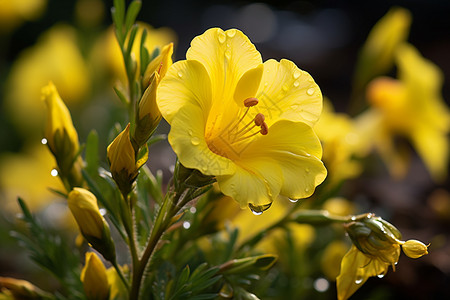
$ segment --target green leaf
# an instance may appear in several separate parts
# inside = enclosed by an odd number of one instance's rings
[[[141,8],[142,4],[142,2],[138,0],[135,0],[131,2],[126,13],[125,22],[125,28],[127,32],[128,32],[133,24],[134,24],[138,14]]]
[[[114,86],[113,88],[116,94],[122,103],[126,106],[128,106],[130,102],[126,95],[124,94],[126,94],[123,90],[123,88],[118,86]]]

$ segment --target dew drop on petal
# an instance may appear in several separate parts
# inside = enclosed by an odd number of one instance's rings
[[[179,70],[177,74],[179,78],[182,78],[183,77],[183,73],[180,71]]]
[[[188,132],[188,133],[191,137],[193,133],[193,131],[189,129]]]
[[[231,52],[228,48],[225,52],[225,57],[229,60],[231,57]]]
[[[293,74],[294,79],[298,79],[301,75],[301,71],[299,70],[295,70]]]
[[[293,110],[297,110],[299,107],[299,105],[292,105],[289,107]]]
[[[293,87],[298,87],[300,85],[299,81],[295,81],[293,85],[295,86]]]
[[[289,201],[293,203],[295,203],[299,201],[299,199],[289,198]]]
[[[236,33],[236,29],[231,29],[226,32],[228,37],[231,38],[233,38],[234,37]]]
[[[314,88],[310,88],[306,91],[307,95],[311,96],[315,93],[315,89]]]
[[[263,212],[261,211],[255,211],[251,209],[252,213],[257,216],[261,215]]]
[[[51,176],[55,177],[58,176],[58,170],[56,169],[52,169],[50,173],[51,175]]]
[[[219,43],[223,44],[226,40],[226,36],[224,32],[219,32],[218,37]]]
[[[305,189],[306,194],[307,192],[308,194],[310,190],[307,186]]]
[[[42,144],[45,145],[49,142],[48,141],[46,138],[42,138],[41,141]]]
[[[363,279],[362,277],[358,277],[355,279],[355,283],[359,285],[360,284],[362,283]]]
[[[383,273],[380,274],[376,276],[381,279],[382,278],[386,275]]]
[[[197,137],[192,137],[191,140],[192,145],[193,145],[195,146],[200,144],[200,139]]]
[[[310,173],[310,169],[309,168],[305,168],[305,172],[308,173]]]
[[[287,85],[283,85],[282,88],[283,91],[286,92],[288,91],[288,86]]]

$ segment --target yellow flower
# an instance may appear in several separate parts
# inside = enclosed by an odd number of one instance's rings
[[[411,22],[411,15],[409,11],[400,7],[395,7],[390,9],[384,17],[378,21],[371,31],[366,42],[361,50],[358,61],[354,79],[355,79],[356,88],[361,88],[370,80],[374,77],[389,71],[393,64],[395,52],[400,44],[406,41],[408,35]]]
[[[322,105],[322,96],[319,88],[309,74],[297,68],[290,60],[268,60],[263,65],[260,53],[241,31],[234,29],[224,31],[218,28],[214,28],[193,39],[186,60],[175,62],[160,83],[157,94],[157,101],[162,115],[171,125],[169,140],[181,163],[188,168],[197,169],[206,175],[215,176],[222,192],[236,200],[242,207],[249,206],[256,212],[263,212],[278,195],[295,199],[309,197],[326,176],[326,170],[320,160],[322,153],[321,145],[311,127],[318,120]]]
[[[100,259],[95,253],[91,252],[86,252],[86,261],[81,273],[81,279],[86,296],[90,300],[104,300],[109,299],[110,286],[109,285],[105,266]]]
[[[342,241],[337,240],[330,243],[325,249],[321,257],[320,263],[322,271],[327,278],[334,281],[339,274],[340,270],[340,264],[348,249],[348,245]]]
[[[44,299],[52,298],[52,296],[46,292],[43,291],[31,283],[27,281],[13,278],[5,277],[0,277],[0,299]],[[3,298],[2,297],[4,292],[6,296]],[[11,296],[10,298],[7,296]]]
[[[343,180],[356,177],[363,169],[355,157],[362,157],[366,155],[369,149],[369,145],[364,139],[351,118],[345,114],[335,112],[331,102],[325,99],[322,114],[314,129],[322,143],[323,147],[323,160],[330,174],[328,180],[334,183],[338,183]]]
[[[403,136],[409,139],[429,170],[434,179],[441,180],[445,178],[447,174],[449,143],[447,135],[450,130],[450,112],[442,98],[440,91],[442,84],[442,73],[435,65],[423,58],[413,46],[406,44],[398,49],[396,57],[399,71],[398,80],[390,78],[377,78],[368,86],[367,97],[375,109],[374,118],[378,123],[378,147],[384,159],[388,162],[396,159],[399,155],[392,142],[393,137],[397,135]],[[400,163],[394,162],[393,167]]]
[[[27,21],[34,20],[41,16],[45,9],[48,0],[0,0],[0,32],[7,32],[12,30],[19,26],[22,22]]]
[[[106,270],[106,273],[108,281],[110,288],[110,298],[111,300],[118,299],[125,299],[129,296],[128,295],[127,289],[114,267],[111,267]],[[127,265],[125,265],[120,267],[125,274],[129,273],[129,269]]]

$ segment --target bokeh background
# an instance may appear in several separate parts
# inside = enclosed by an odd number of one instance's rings
[[[43,132],[44,106],[39,100],[39,90],[50,78],[65,87],[59,90],[72,113],[81,141],[85,140],[90,130],[94,128],[99,132],[101,145],[105,148],[111,139],[109,129],[117,121],[123,121],[124,116],[120,112],[121,104],[113,93],[114,67],[108,59],[108,29],[111,23],[110,10],[113,1],[87,0],[14,0],[22,6],[13,10],[5,4],[9,0],[0,0],[0,250],[0,276],[13,276],[30,279],[37,270],[17,247],[9,233],[17,208],[14,198],[17,194],[31,201],[33,209],[43,210],[52,224],[69,229],[72,225],[62,222],[65,217],[62,205],[48,205],[48,198],[55,197],[43,187],[58,185],[57,180],[50,175],[53,163],[51,157],[39,147]],[[174,60],[183,59],[192,38],[211,27],[240,28],[253,41],[265,60],[269,58],[288,58],[313,76],[325,96],[329,98],[338,112],[349,112],[353,75],[358,53],[373,25],[393,6],[408,8],[413,17],[408,41],[418,49],[422,55],[440,67],[444,74],[443,96],[448,106],[450,98],[450,2],[445,0],[375,1],[221,1],[143,0],[143,7],[138,19],[150,24],[155,28],[165,27],[176,40]],[[420,159],[414,155],[407,175],[402,179],[393,179],[382,165],[377,176],[364,173],[345,186],[346,195],[360,212],[374,212],[396,225],[406,238],[416,238],[430,244],[430,255],[415,261],[406,258],[402,255],[396,272],[391,272],[383,279],[371,279],[354,295],[355,299],[450,299],[450,180],[436,183],[430,177]],[[167,175],[175,157],[166,144],[162,143],[154,149],[155,159],[149,163],[153,170],[162,169]],[[326,299],[335,297],[334,286],[330,285],[329,290],[318,296]],[[165,124],[158,130],[167,131]],[[48,54],[56,59],[47,59]]]

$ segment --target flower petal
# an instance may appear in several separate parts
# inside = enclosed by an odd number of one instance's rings
[[[193,39],[186,55],[188,60],[196,60],[203,64],[207,71],[211,79],[212,84],[213,98],[218,102],[227,101],[233,99],[233,93],[238,82],[245,72],[255,68],[262,63],[261,56],[249,39],[241,31],[234,29],[224,31],[219,28],[211,28],[201,35]]]
[[[278,196],[282,181],[281,171],[276,165],[268,162],[267,158],[259,157],[245,163],[245,168],[236,164],[236,171],[234,174],[227,176],[217,176],[217,181],[222,192],[226,195],[231,197],[239,203],[242,209],[251,204],[256,207],[262,207],[266,206],[268,208],[273,201]]]
[[[370,262],[369,258],[362,253],[353,245],[351,249],[347,253],[342,260],[341,265],[341,270],[339,275],[336,279],[337,291],[337,296],[338,300],[343,300],[347,299],[366,282],[369,276],[362,274],[358,274],[359,269]]]
[[[216,154],[209,149],[204,136],[205,125],[204,116],[204,112],[201,107],[194,104],[186,104],[177,112],[172,119],[171,128],[168,139],[175,153],[177,154],[180,161],[185,167],[190,168],[197,169],[206,175],[229,175],[234,173],[235,169],[235,164],[230,160]]]
[[[280,190],[281,195],[294,199],[304,198],[309,196],[313,193],[316,186],[323,182],[327,174],[326,170],[320,159],[322,155],[322,150],[320,142],[310,126],[304,123],[282,120],[270,126],[268,134],[259,138],[254,140],[245,150],[241,155],[240,160],[236,163],[248,168],[249,162],[262,161],[261,165],[255,165],[256,170],[260,170],[261,166],[268,169],[274,169],[281,168],[282,184]]]
[[[266,121],[269,126],[280,119],[284,119],[304,122],[311,126],[315,124],[319,117],[322,109],[322,94],[319,87],[308,73],[299,69],[293,62],[283,59],[279,62],[272,59],[264,62],[264,72],[258,92],[256,97],[261,101],[257,107],[260,113],[266,115]]]
[[[255,68],[248,71],[242,76],[237,84],[234,94],[234,99],[238,104],[242,104],[244,100],[251,97],[255,97],[259,87],[263,73],[264,66],[265,65],[261,64]]]
[[[160,110],[165,119],[171,124],[173,117],[181,107],[188,103],[198,105],[202,110],[202,114],[201,119],[206,121],[211,105],[211,84],[208,74],[202,64],[196,61],[178,61],[170,67],[158,87],[157,94],[157,102]]]

